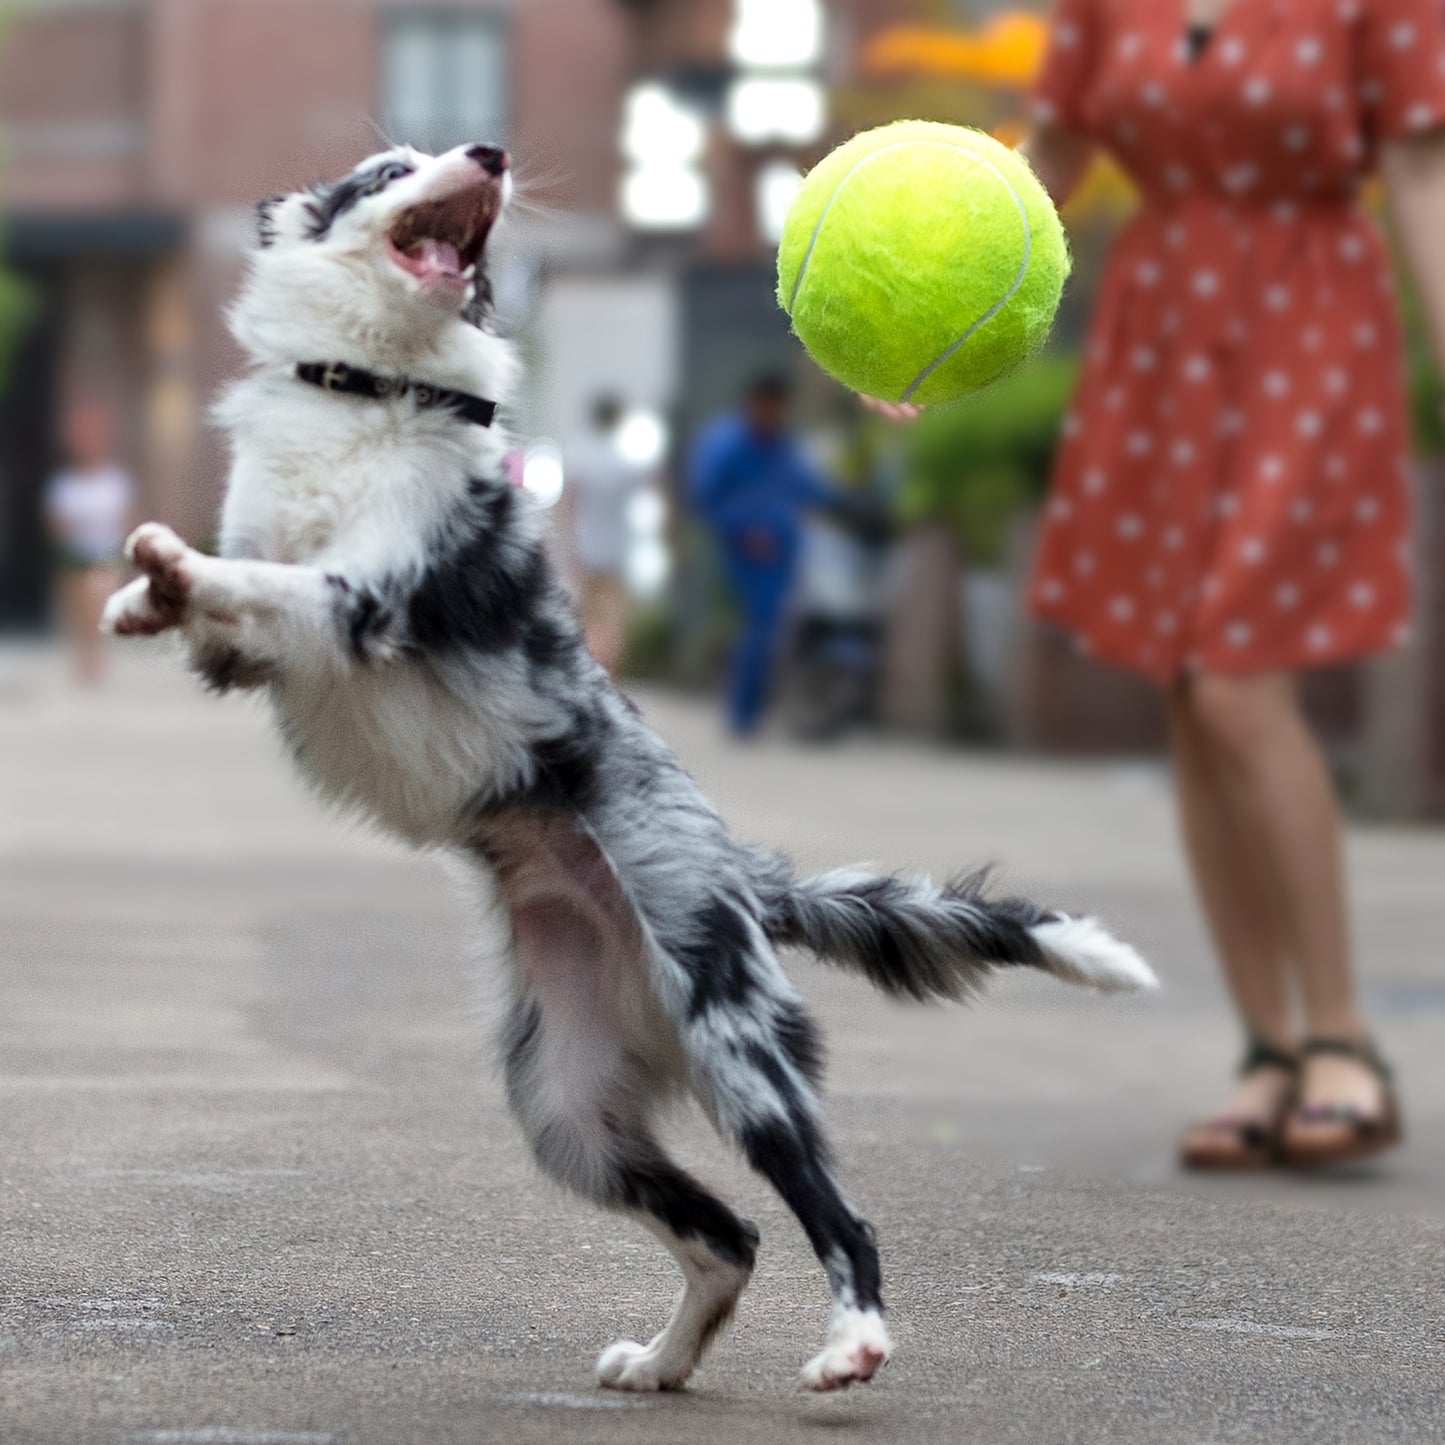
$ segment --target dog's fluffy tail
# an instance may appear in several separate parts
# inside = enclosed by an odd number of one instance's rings
[[[1045,971],[1069,982],[1111,993],[1157,988],[1155,974],[1132,947],[1114,938],[1097,921],[1045,910],[1027,899],[988,897],[985,874],[972,874],[942,888],[925,879],[839,870],[788,885],[772,895],[763,924],[774,943],[799,945],[862,975],[887,993],[924,1000],[964,998],[977,989],[995,966],[1029,966]]]

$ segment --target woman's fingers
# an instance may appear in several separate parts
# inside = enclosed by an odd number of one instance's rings
[[[865,407],[893,421],[913,421],[922,415],[923,407],[908,403],[892,403],[876,398],[860,394],[860,399]]]

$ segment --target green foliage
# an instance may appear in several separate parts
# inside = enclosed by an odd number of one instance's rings
[[[0,393],[7,387],[11,367],[21,338],[35,316],[39,301],[33,288],[20,276],[5,267],[0,260]],[[21,6],[8,0],[0,0],[0,46],[4,42],[6,31],[20,14]],[[0,144],[0,168],[4,163],[3,144]],[[4,246],[0,245],[0,257]]]
[[[1445,455],[1445,389],[1442,385],[1441,368],[1445,359],[1432,354],[1431,341],[1410,267],[1406,263],[1389,216],[1381,216],[1391,245],[1393,266],[1406,342],[1407,379],[1413,426],[1413,441],[1416,451],[1427,456]]]
[[[676,622],[672,610],[663,602],[653,601],[636,606],[629,616],[619,672],[626,678],[636,680],[656,680],[667,676],[676,646]]]
[[[37,299],[33,289],[24,279],[0,265],[0,392],[4,392],[9,380],[10,370],[22,336],[34,317],[37,307]]]
[[[995,565],[1002,561],[1008,527],[1015,516],[1042,496],[1046,488],[1060,425],[1074,386],[1077,362],[1072,357],[1048,355],[996,385],[955,405],[928,410],[909,433],[904,482],[899,500],[900,518],[907,523],[944,519],[955,529],[963,556],[974,565]]]
[[[1410,346],[1409,375],[1415,448],[1424,456],[1445,456],[1445,392],[1439,372],[1422,340]]]
[[[1406,339],[1407,372],[1416,450],[1423,455],[1434,456],[1445,454],[1445,393],[1437,360],[1433,355],[1415,290],[1403,268],[1399,268]]]

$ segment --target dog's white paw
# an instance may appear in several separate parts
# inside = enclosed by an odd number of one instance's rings
[[[169,528],[159,523],[147,523],[136,529],[126,541],[125,555],[144,575],[111,596],[102,615],[101,631],[119,636],[151,636],[184,623],[195,582],[193,564],[196,554]]]
[[[605,1349],[597,1361],[597,1377],[602,1387],[641,1393],[649,1393],[680,1388],[686,1378],[686,1372],[668,1368],[660,1353],[651,1346],[621,1340]]]
[[[163,524],[151,522],[139,526],[127,540],[125,551],[127,558],[151,579],[165,595],[188,596],[191,589],[190,562],[194,554],[189,546],[171,529]]]
[[[141,577],[129,583],[111,596],[104,607],[98,628],[103,634],[123,637],[156,635],[179,624],[180,610],[154,597],[149,577]]]
[[[827,1346],[804,1367],[800,1380],[800,1388],[811,1391],[829,1391],[869,1381],[891,1354],[891,1341],[881,1316],[872,1310],[845,1310],[832,1328]]]
[[[159,558],[165,556],[179,558],[190,550],[185,542],[169,527],[162,523],[146,522],[135,528],[126,541],[124,551],[126,559],[144,570],[148,570],[148,558]]]

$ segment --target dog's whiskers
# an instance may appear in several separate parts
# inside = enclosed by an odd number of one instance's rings
[[[361,117],[363,121],[388,150],[396,150],[401,148],[399,142],[386,129],[374,115],[369,112],[364,112]]]

